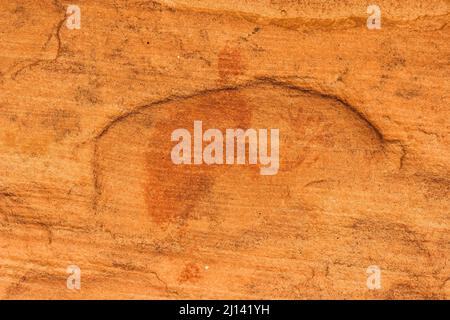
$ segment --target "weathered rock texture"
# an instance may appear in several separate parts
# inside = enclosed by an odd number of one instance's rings
[[[0,2],[0,297],[4,299],[41,298],[266,298],[298,299],[313,298],[450,298],[450,43],[450,0],[376,0],[382,11],[382,30],[367,30],[367,1],[172,0],[166,1],[77,0],[72,2],[27,0]],[[194,120],[203,120],[205,128],[280,128],[280,172],[274,176],[261,176],[256,166],[174,166],[170,160],[170,133],[177,128],[191,128]],[[74,3],[81,8],[81,30],[69,30],[65,25],[66,6]],[[82,269],[81,291],[66,289],[66,268],[73,263]],[[382,289],[368,291],[366,268],[374,264],[382,269]]]

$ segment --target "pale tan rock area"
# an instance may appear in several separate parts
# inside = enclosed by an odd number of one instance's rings
[[[277,0],[131,0],[0,1],[0,299],[450,299],[450,0],[361,1]],[[280,128],[280,167],[277,175],[261,176],[256,165],[174,165],[171,161],[171,132],[177,128],[192,129],[194,120],[202,120],[205,128]],[[375,3],[381,7],[382,29],[367,29],[367,5]],[[66,7],[71,4],[81,7],[81,30],[66,28]],[[71,290],[66,287],[68,265],[81,267],[81,290]],[[381,289],[371,290],[366,285],[368,267],[375,265],[381,269]]]

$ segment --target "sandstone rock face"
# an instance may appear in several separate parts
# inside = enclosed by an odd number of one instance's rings
[[[0,145],[0,298],[5,299],[61,299],[97,298],[166,299],[318,299],[323,298],[450,299],[450,121],[450,1],[376,1],[381,9],[381,29],[368,30],[366,1],[225,1],[183,0],[139,1],[80,0],[74,1],[3,1],[0,5]],[[192,131],[194,121],[202,121],[204,129],[216,128],[224,132],[229,128],[279,129],[279,169],[276,175],[260,175],[260,165],[175,165],[171,159],[171,133],[180,127]],[[77,265],[81,271],[81,290],[67,289],[68,265]],[[81,28],[68,29],[66,8],[71,4],[80,7]],[[381,273],[381,289],[367,288],[368,266],[378,266]]]

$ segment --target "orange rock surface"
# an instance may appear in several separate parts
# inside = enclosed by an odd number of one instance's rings
[[[450,299],[450,0],[376,0],[381,9],[381,30],[367,29],[367,1],[170,0],[144,1],[130,0],[12,1],[0,2],[0,299],[441,299]],[[173,165],[170,156],[172,131],[178,128],[192,129],[194,120],[202,120],[205,128],[280,128],[280,169],[275,176],[260,175],[258,166],[236,165]],[[66,28],[66,7],[72,3],[81,9],[81,29]],[[66,285],[68,265],[77,265],[81,271],[81,290],[69,290]],[[381,269],[381,289],[371,290],[366,286],[368,266],[376,265]]]

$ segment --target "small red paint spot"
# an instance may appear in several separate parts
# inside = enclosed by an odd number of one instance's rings
[[[218,58],[218,69],[219,75],[222,80],[228,80],[238,76],[244,74],[246,68],[244,60],[239,49],[240,48],[232,48],[226,47],[220,51]]]
[[[179,279],[180,282],[185,282],[190,281],[192,282],[197,280],[201,278],[200,269],[198,266],[193,263],[187,263],[184,268],[180,274]]]

